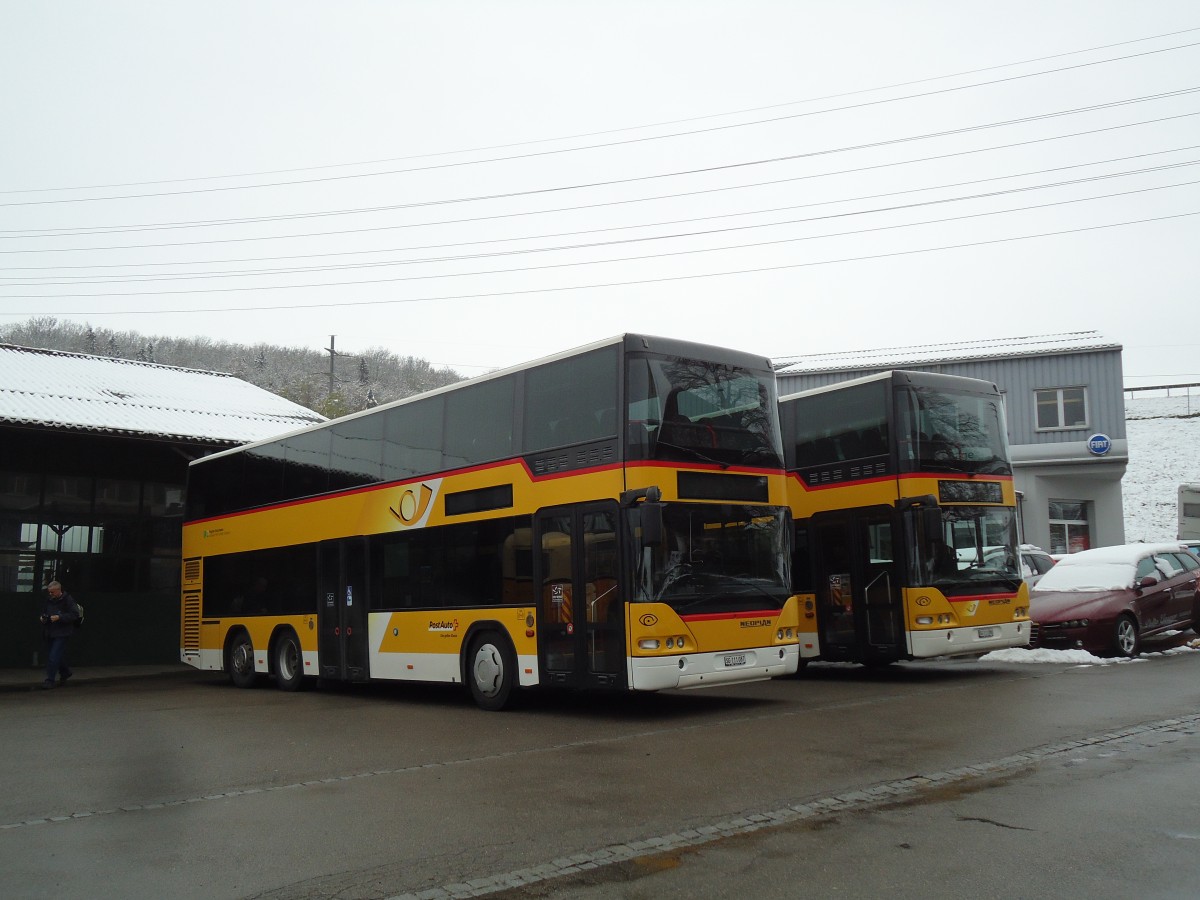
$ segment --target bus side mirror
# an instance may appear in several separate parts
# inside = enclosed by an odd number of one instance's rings
[[[662,539],[663,529],[663,506],[661,502],[645,501],[639,505],[641,520],[642,545],[650,545],[659,543]]]
[[[940,535],[942,526],[942,518],[940,508],[934,506],[932,507],[924,507],[920,510],[923,532],[926,536]]]

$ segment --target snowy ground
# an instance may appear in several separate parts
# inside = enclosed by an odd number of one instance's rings
[[[1174,540],[1177,536],[1177,486],[1183,482],[1200,482],[1200,389],[1192,389],[1198,392],[1167,397],[1142,397],[1137,394],[1126,400],[1127,437],[1129,446],[1129,464],[1122,481],[1126,542],[1154,542]]]

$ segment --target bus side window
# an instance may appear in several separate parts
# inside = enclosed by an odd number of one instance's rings
[[[617,434],[616,419],[616,413],[615,408],[607,408],[599,411],[598,416],[599,431],[601,437],[610,437]]]

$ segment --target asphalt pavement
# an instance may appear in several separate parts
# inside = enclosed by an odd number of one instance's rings
[[[53,690],[71,690],[82,685],[119,679],[131,679],[176,676],[198,673],[197,669],[182,663],[167,664],[85,667],[74,667],[72,676],[65,684],[59,683]],[[45,676],[43,667],[31,668],[0,669],[0,692],[11,692],[33,690],[40,690]]]

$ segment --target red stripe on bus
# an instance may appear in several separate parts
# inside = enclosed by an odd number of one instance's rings
[[[780,614],[781,608],[772,610],[740,611],[736,612],[681,615],[681,620],[689,622],[696,621],[726,620],[772,617]]]
[[[990,482],[997,483],[1013,482],[1013,477],[1000,475],[986,476],[976,476],[965,479],[957,473],[950,474],[943,472],[925,472],[885,475],[859,479],[847,479],[821,484],[809,484],[798,471],[788,472],[789,477],[811,492],[863,485],[912,480],[921,480],[958,481],[969,480],[973,482],[984,483]]]

